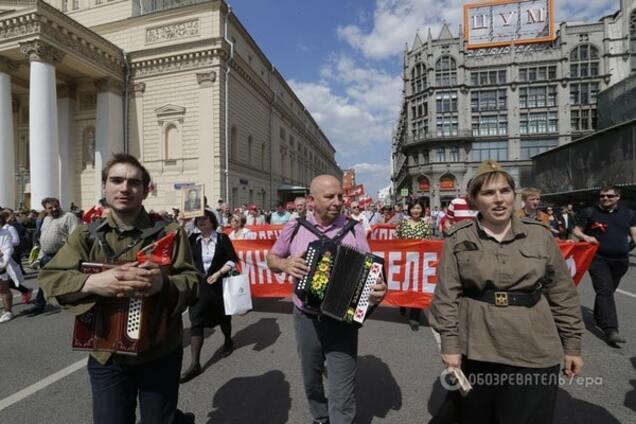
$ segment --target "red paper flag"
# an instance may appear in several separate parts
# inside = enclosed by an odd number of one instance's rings
[[[176,231],[172,231],[162,238],[143,249],[137,253],[137,260],[140,264],[146,262],[152,262],[162,266],[170,265],[172,262],[172,255],[174,240],[177,233]]]
[[[86,212],[84,213],[83,217],[83,221],[88,224],[92,222],[94,220],[101,217],[103,213],[103,208],[102,208],[98,206],[94,206]]]

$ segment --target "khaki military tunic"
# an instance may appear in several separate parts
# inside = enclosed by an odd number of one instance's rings
[[[445,240],[431,312],[431,325],[441,334],[442,354],[464,354],[468,359],[532,368],[543,368],[553,366],[561,362],[564,355],[580,355],[583,327],[577,291],[559,248],[547,228],[539,222],[513,216],[511,228],[501,243],[485,233],[478,221],[466,221],[450,229]],[[464,291],[482,291],[486,289],[517,291],[532,291],[540,281],[543,286],[543,296],[533,307],[513,306],[502,307],[463,296]]]
[[[164,283],[163,289],[157,296],[166,296],[169,317],[166,340],[138,357],[123,355],[115,355],[119,361],[132,364],[141,363],[162,357],[182,344],[182,312],[196,299],[198,284],[198,273],[193,263],[187,235],[177,224],[170,224],[165,228],[165,232],[178,231],[174,241],[172,264],[168,271],[168,281]],[[62,303],[56,298],[79,292],[90,275],[79,272],[80,263],[85,262],[106,262],[106,255],[97,241],[91,242],[87,225],[80,225],[69,237],[67,241],[61,249],[39,274],[38,282],[49,300],[76,315],[81,315],[95,306],[96,296],[90,296],[72,303]],[[138,238],[143,230],[152,227],[153,224],[147,212],[143,209],[132,226],[119,229],[110,214],[99,228],[105,232],[105,239],[114,252],[119,253],[132,241]],[[133,262],[138,251],[143,247],[153,242],[153,237],[127,251],[118,261]],[[104,365],[113,354],[108,352],[91,352],[92,356]]]

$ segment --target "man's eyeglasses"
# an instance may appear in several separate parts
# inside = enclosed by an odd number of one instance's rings
[[[614,194],[601,194],[600,193],[599,198],[607,198],[612,199],[618,197],[618,195]]]
[[[352,206],[352,209],[359,209],[359,206]]]

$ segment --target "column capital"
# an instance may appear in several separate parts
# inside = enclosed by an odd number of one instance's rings
[[[27,57],[31,61],[38,61],[53,64],[58,63],[62,61],[65,53],[45,42],[41,40],[34,40],[29,42],[19,43],[21,53]]]
[[[137,83],[134,83],[129,86],[129,91],[132,97],[141,97],[145,93],[146,85],[145,83],[141,82]]]
[[[0,56],[0,72],[7,74],[9,74],[15,72],[18,68],[18,64],[15,62],[2,56]]]
[[[207,72],[197,73],[196,72],[197,82],[201,87],[208,87],[213,83],[216,81],[216,72],[212,71]]]
[[[96,88],[98,93],[110,92],[121,96],[124,90],[124,85],[119,81],[114,79],[108,78],[104,78],[100,79],[94,80],[94,84]]]

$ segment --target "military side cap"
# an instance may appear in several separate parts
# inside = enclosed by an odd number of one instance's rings
[[[496,161],[492,160],[486,160],[481,163],[476,172],[473,178],[478,177],[482,175],[494,172],[506,172]]]

